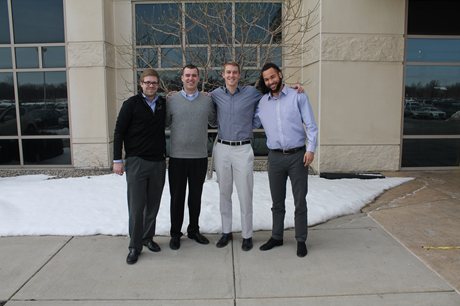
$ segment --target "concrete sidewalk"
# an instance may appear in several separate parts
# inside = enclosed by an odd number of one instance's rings
[[[161,253],[152,253],[145,248],[137,264],[130,266],[125,263],[128,241],[126,237],[99,236],[79,237],[0,237],[0,305],[65,305],[186,305],[343,305],[347,306],[376,305],[460,305],[460,295],[455,290],[455,277],[460,275],[460,270],[455,264],[455,260],[449,261],[452,279],[448,279],[445,275],[411,247],[418,248],[423,235],[414,236],[406,233],[416,233],[419,227],[424,227],[423,233],[433,238],[437,233],[452,236],[442,240],[442,244],[458,245],[458,228],[459,184],[443,188],[438,185],[443,179],[427,180],[421,175],[415,180],[387,192],[366,209],[365,213],[342,217],[311,228],[307,244],[310,253],[304,258],[297,258],[293,230],[286,231],[284,245],[263,253],[257,248],[271,236],[269,232],[255,232],[254,249],[248,252],[241,251],[241,240],[237,233],[232,244],[222,249],[214,247],[219,235],[207,235],[212,244],[204,246],[184,237],[179,251],[173,251],[168,248],[169,237],[155,238],[162,248]],[[435,188],[430,207],[438,205],[441,211],[430,209],[432,223],[418,225],[422,219],[420,212],[426,213],[411,195],[419,182]],[[447,254],[455,258],[460,250],[449,249]],[[432,245],[436,241],[425,241],[423,245]]]

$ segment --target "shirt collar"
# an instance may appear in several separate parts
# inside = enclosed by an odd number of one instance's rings
[[[182,96],[183,96],[187,99],[191,101],[192,100],[193,100],[198,97],[199,93],[198,89],[195,93],[191,94],[187,94],[182,88],[181,92]]]
[[[143,92],[142,95],[145,101],[150,104],[153,103],[154,103],[158,100],[159,96],[157,94],[151,101]]]
[[[228,87],[224,86],[226,85],[222,86],[222,90],[223,89],[225,93],[230,94],[232,93],[226,88]],[[235,93],[240,92],[241,92],[241,87],[239,84],[236,89]]]

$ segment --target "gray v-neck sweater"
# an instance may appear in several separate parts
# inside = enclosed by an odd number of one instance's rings
[[[180,92],[175,94],[167,99],[167,111],[166,124],[170,126],[170,157],[177,158],[204,158],[208,157],[208,152],[207,148],[208,140],[208,123],[213,126],[215,125],[216,117],[215,109],[211,97],[205,95],[201,93],[196,99],[190,101],[183,97]]]

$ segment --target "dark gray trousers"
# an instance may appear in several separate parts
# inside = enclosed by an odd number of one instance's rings
[[[292,154],[284,154],[280,152],[270,151],[268,157],[268,172],[270,189],[272,200],[272,216],[273,220],[272,231],[272,238],[279,240],[283,239],[284,228],[285,208],[286,188],[287,178],[290,178],[295,208],[295,237],[298,242],[305,242],[307,238],[307,206],[306,197],[308,190],[308,167],[304,167],[303,162],[303,157],[306,151],[302,150]]]
[[[163,188],[165,183],[166,165],[165,160],[161,161],[148,161],[138,157],[127,157],[125,164],[127,187],[127,194],[129,218],[129,233],[130,239],[129,248],[133,248],[142,251],[142,241],[152,239],[155,234],[156,220],[160,205]]]

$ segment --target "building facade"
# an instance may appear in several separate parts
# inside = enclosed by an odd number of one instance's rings
[[[313,168],[320,172],[397,170],[402,169],[447,169],[460,167],[460,25],[454,14],[459,8],[457,1],[391,0],[217,1],[65,0],[0,0],[0,168],[54,167],[109,168],[112,163],[113,132],[117,114],[123,101],[137,90],[136,82],[139,72],[147,66],[159,70],[165,89],[179,89],[179,69],[190,61],[201,67],[204,91],[221,84],[219,74],[222,62],[233,59],[243,62],[243,81],[252,84],[264,62],[273,61],[282,66],[286,83],[302,83],[310,98],[319,125],[319,144]],[[257,131],[254,142],[256,155],[262,160],[266,152],[262,131]],[[216,133],[210,130],[210,146]]]

